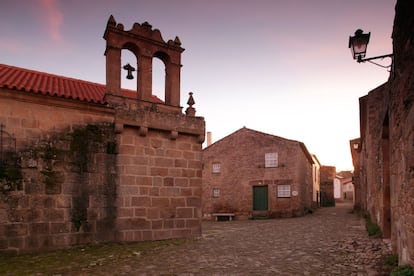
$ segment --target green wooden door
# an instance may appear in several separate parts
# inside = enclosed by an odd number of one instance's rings
[[[268,210],[268,186],[253,186],[253,210],[257,211]]]

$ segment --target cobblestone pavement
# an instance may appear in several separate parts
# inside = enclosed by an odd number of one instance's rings
[[[203,222],[203,236],[193,241],[161,249],[153,254],[141,256],[137,254],[136,258],[125,263],[120,263],[116,270],[116,274],[122,275],[385,275],[376,264],[386,255],[390,254],[387,242],[381,239],[368,238],[365,228],[363,219],[352,213],[350,205],[339,204],[334,208],[321,208],[313,214],[298,218],[223,222]],[[95,271],[97,275],[106,273],[102,271]]]

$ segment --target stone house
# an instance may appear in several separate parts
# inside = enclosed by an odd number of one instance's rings
[[[189,105],[184,114],[180,105],[180,60],[183,49],[178,37],[165,43],[160,32],[147,23],[135,24],[128,32],[110,16],[103,36],[106,41],[106,85],[0,64],[0,252],[15,254],[64,248],[75,245],[108,242],[128,242],[198,236],[201,232],[201,158],[205,129],[204,118],[195,116],[194,101],[190,92]],[[137,91],[128,91],[121,88],[121,50],[128,50],[135,54],[137,61]],[[152,58],[160,58],[165,63],[165,98],[161,100],[152,95]]]
[[[352,172],[348,171],[343,171],[336,173],[336,175],[334,181],[334,196],[335,200],[340,200],[344,201],[345,200],[349,201],[349,200],[353,201],[355,197],[354,194],[354,186],[352,181],[353,177],[353,176]]]
[[[334,182],[336,174],[336,167],[332,166],[321,166],[320,171],[320,189],[321,193],[320,198],[321,206],[327,207],[328,206],[335,206],[334,191]]]
[[[350,141],[355,171],[356,198],[358,206],[367,212],[373,221],[379,225],[385,238],[390,238],[393,252],[398,254],[400,264],[409,264],[414,267],[414,210],[413,206],[414,184],[414,55],[414,38],[413,34],[414,26],[414,2],[405,0],[397,0],[392,37],[393,41],[393,64],[389,79],[386,83],[374,89],[359,99],[360,111],[360,137]]]
[[[218,213],[229,213],[234,214],[236,219],[248,219],[256,216],[275,217],[303,216],[317,202],[313,202],[313,178],[314,160],[303,143],[260,132],[243,127],[235,132],[209,146],[203,150],[203,181],[202,204],[203,218],[211,219]]]

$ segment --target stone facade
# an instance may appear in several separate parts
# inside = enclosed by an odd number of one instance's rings
[[[336,174],[336,168],[333,166],[321,166],[320,171],[320,186],[321,196],[320,194],[321,202],[321,206],[334,206],[335,204],[334,193],[334,181]]]
[[[135,23],[131,31],[124,31],[122,24],[117,24],[111,15],[104,36],[107,41],[107,85],[101,85],[8,66],[1,66],[2,73],[0,91],[1,156],[0,179],[0,253],[24,253],[64,248],[75,245],[106,242],[125,242],[199,236],[201,232],[201,158],[205,127],[204,118],[195,116],[194,101],[191,94],[186,114],[182,113],[180,105],[180,56],[183,50],[178,39],[164,43],[158,30],[153,30],[148,23]],[[120,54],[122,49],[131,50],[138,58],[138,91],[124,91],[120,86]],[[151,95],[150,62],[152,58],[161,58],[167,66],[165,98],[163,102]],[[78,90],[68,89],[68,84]]]
[[[120,236],[117,240],[127,241],[146,240],[156,240],[181,237],[197,236],[201,234],[201,227],[200,223],[201,213],[201,146],[197,137],[181,134],[176,139],[171,139],[169,133],[151,130],[144,136],[137,135],[136,129],[126,127],[120,138],[118,160],[119,179],[117,209],[118,207],[117,228]]]
[[[214,213],[234,213],[237,219],[248,219],[256,216],[279,217],[301,216],[316,203],[313,200],[313,178],[314,161],[303,143],[263,133],[246,128],[242,128],[203,150],[203,199],[202,203],[203,217],[211,220]]]
[[[393,69],[387,83],[373,90],[360,99],[360,115],[361,135],[360,140],[355,139],[351,141],[355,147],[351,146],[355,169],[355,177],[357,189],[357,199],[360,192],[360,206],[369,213],[371,217],[381,228],[384,237],[390,237],[393,251],[398,254],[400,264],[414,264],[414,224],[413,220],[414,210],[412,203],[412,199],[414,192],[414,105],[414,78],[413,74],[414,68],[414,17],[411,11],[414,9],[414,2],[405,0],[398,0],[396,6],[396,12],[392,37],[393,41]]]

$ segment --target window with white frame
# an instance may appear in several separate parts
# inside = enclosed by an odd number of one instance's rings
[[[212,193],[213,198],[217,198],[220,197],[220,189],[218,188],[213,188],[213,195]]]
[[[278,167],[278,154],[277,152],[274,152],[270,153],[265,153],[265,167],[267,168],[271,168]]]
[[[221,164],[219,163],[213,163],[212,166],[212,173],[220,173],[221,171]]]
[[[291,185],[277,185],[277,197],[282,198],[286,198],[291,197]]]

